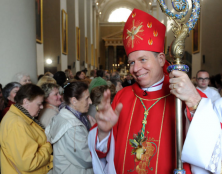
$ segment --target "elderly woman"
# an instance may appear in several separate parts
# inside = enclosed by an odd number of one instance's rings
[[[58,111],[58,107],[61,103],[61,95],[59,93],[59,86],[56,84],[50,83],[46,83],[41,86],[41,87],[45,94],[44,99],[45,103],[44,104],[44,108],[40,113],[38,119],[42,125],[43,124],[45,127],[48,126],[51,121],[51,120],[54,116],[58,114],[59,110]]]
[[[48,139],[53,145],[53,149],[54,159],[53,161],[54,165],[53,170],[53,174],[69,174],[73,173],[84,174],[93,174],[92,163],[90,152],[88,146],[88,132],[90,128],[90,125],[87,118],[84,114],[88,111],[91,101],[88,89],[88,85],[80,81],[76,81],[69,84],[65,87],[64,92],[64,99],[67,105],[62,109],[60,110],[59,114],[53,117],[52,121],[45,131]]]
[[[20,83],[22,85],[23,85],[27,84],[32,83],[30,77],[27,73],[21,72],[18,73],[14,75],[16,76],[13,77],[13,81]]]
[[[9,109],[12,104],[16,104],[15,103],[14,99],[17,93],[21,86],[21,84],[16,82],[10,82],[12,83],[8,83],[3,89],[3,95],[6,103],[5,104],[6,107],[4,109],[2,113],[2,117],[0,119],[2,119],[6,113],[7,113]]]
[[[44,132],[44,127],[34,118],[38,116],[40,111],[43,107],[42,103],[44,98],[44,91],[42,91],[40,87],[32,84],[28,84],[21,87],[17,94],[15,98],[16,104],[11,106],[1,123],[0,133],[1,151],[1,172],[4,174],[16,174],[21,173],[28,174],[46,174],[53,167],[52,160],[53,158],[51,154],[52,152],[52,146],[47,140],[46,136]]]

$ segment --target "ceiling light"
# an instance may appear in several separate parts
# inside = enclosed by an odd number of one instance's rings
[[[149,1],[149,5],[152,5],[151,1],[150,3]]]
[[[52,62],[52,61],[49,57],[47,60],[46,58],[46,63],[49,64],[53,63]]]
[[[101,14],[101,12],[98,13]]]
[[[97,5],[99,5],[98,1],[96,4]]]

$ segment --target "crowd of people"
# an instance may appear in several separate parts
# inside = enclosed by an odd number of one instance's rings
[[[17,73],[12,81],[2,87],[0,84],[0,114],[1,118],[0,131],[1,155],[1,174],[8,174],[53,174],[70,174],[74,173],[83,174],[105,174],[136,173],[141,174],[152,173],[172,173],[176,166],[175,137],[175,96],[182,100],[185,113],[183,118],[185,139],[181,158],[183,167],[187,174],[203,174],[214,173],[219,174],[221,169],[221,132],[222,100],[220,95],[222,86],[220,75],[220,81],[216,81],[217,87],[209,87],[210,77],[208,72],[204,70],[198,71],[195,78],[196,89],[186,73],[179,71],[173,71],[167,74],[164,68],[168,63],[163,52],[165,33],[165,26],[147,13],[134,9],[124,27],[123,36],[127,36],[123,41],[130,66],[129,71],[124,77],[117,72],[111,72],[93,69],[88,75],[86,69],[79,71],[74,75],[70,69],[59,71],[54,74],[48,72],[43,75],[39,75],[37,84],[33,84],[28,74],[24,73]],[[133,42],[129,33],[134,33],[134,28],[130,27],[133,22],[140,27],[143,39],[139,42]],[[153,45],[145,39],[150,39],[153,34],[152,27],[158,29],[158,34],[153,37]],[[151,25],[143,27],[142,23]],[[135,20],[142,20],[142,22],[135,22]],[[131,40],[134,44],[130,46]]]
[[[92,162],[87,139],[89,130],[95,123],[96,107],[100,102],[104,92],[108,89],[111,91],[111,102],[117,92],[123,88],[122,85],[124,82],[118,72],[109,73],[102,70],[92,70],[89,77],[86,70],[80,71],[73,75],[71,70],[67,70],[54,73],[47,72],[43,75],[39,75],[37,84],[32,83],[29,75],[25,73],[18,73],[13,77],[12,81],[4,86],[0,85],[0,103],[1,135],[1,147],[2,151],[1,158],[2,173],[26,172],[35,173],[48,173],[52,172],[52,158],[54,164],[53,173],[71,173],[78,170],[78,173],[93,173],[92,166]],[[132,78],[129,74],[125,76],[128,81]]]

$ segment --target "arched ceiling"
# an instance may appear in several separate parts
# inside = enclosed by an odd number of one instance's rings
[[[98,4],[97,6],[98,12],[101,12],[100,17],[100,22],[108,22],[109,15],[115,10],[119,8],[127,8],[131,10],[133,10],[135,8],[148,12],[149,12],[149,2],[153,1],[151,0],[95,0]]]

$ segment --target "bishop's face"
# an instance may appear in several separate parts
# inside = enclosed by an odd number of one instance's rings
[[[139,85],[143,88],[146,88],[151,86],[157,82],[162,79],[163,75],[163,71],[162,67],[164,66],[165,60],[165,55],[162,53],[158,54],[158,55],[156,58],[153,53],[154,52],[148,51],[144,51],[140,50],[138,51],[137,51],[130,53],[128,57],[128,61],[130,66],[130,72]]]

